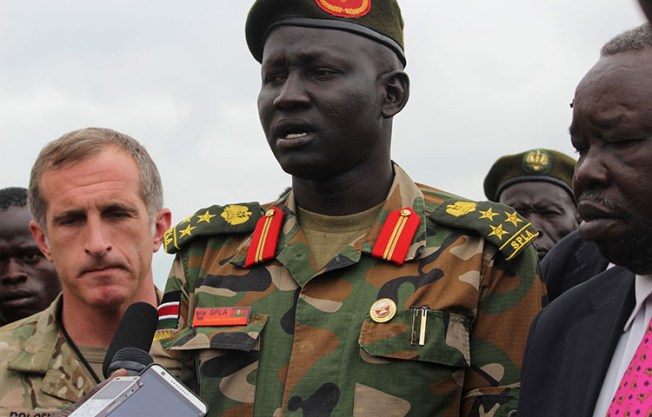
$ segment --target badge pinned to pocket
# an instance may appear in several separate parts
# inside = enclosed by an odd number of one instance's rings
[[[392,299],[386,298],[382,298],[374,302],[370,309],[370,316],[373,321],[379,323],[383,323],[388,321],[392,319],[396,313],[397,309],[396,304]]]

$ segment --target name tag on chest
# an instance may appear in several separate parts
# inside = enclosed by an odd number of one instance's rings
[[[211,308],[206,307],[204,308],[196,308],[194,312],[193,323],[192,322],[193,327],[204,327],[235,326],[246,325],[248,324],[251,307],[233,307]]]

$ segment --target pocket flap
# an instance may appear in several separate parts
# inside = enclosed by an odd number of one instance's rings
[[[444,311],[428,310],[424,321],[420,316],[415,319],[414,310],[404,310],[397,312],[390,322],[378,323],[367,318],[363,323],[359,341],[360,347],[368,354],[374,356],[407,360],[423,361],[461,368],[470,366],[470,334],[471,318]],[[425,333],[422,339],[423,345],[419,345],[420,325],[425,321]]]
[[[270,316],[262,314],[252,314],[247,325],[243,326],[222,326],[218,327],[210,326],[185,328],[181,331],[170,338],[161,341],[165,349],[178,350],[222,349],[246,351],[259,350],[259,344],[260,336]]]

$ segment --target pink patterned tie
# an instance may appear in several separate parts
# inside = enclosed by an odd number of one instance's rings
[[[628,368],[624,374],[616,393],[611,403],[606,417],[648,417],[652,416],[652,321],[648,326],[643,338],[636,351],[632,359]]]

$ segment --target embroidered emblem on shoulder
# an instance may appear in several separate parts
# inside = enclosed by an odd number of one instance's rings
[[[239,225],[247,222],[251,216],[252,213],[247,206],[239,205],[230,205],[225,207],[221,214],[221,216],[228,224],[233,225]]]
[[[539,236],[538,231],[523,217],[512,208],[503,204],[488,201],[478,202],[459,200],[446,200],[433,211],[430,217],[434,222],[447,226],[469,230],[473,230],[495,245],[508,261],[520,253]]]
[[[201,209],[175,226],[167,231],[164,236],[164,248],[166,252],[172,254],[178,252],[186,243],[199,236],[207,236],[223,234],[244,233],[253,231],[256,223],[262,214],[259,203],[244,203],[224,206],[215,205],[210,207]]]

